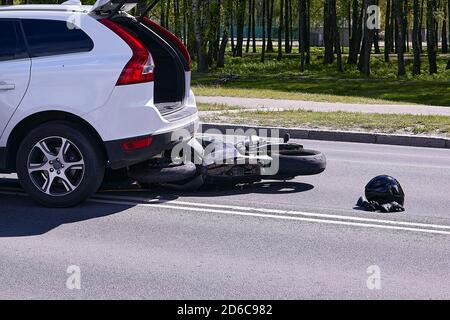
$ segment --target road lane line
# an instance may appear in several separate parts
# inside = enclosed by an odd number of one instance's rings
[[[357,221],[375,223],[388,224],[415,227],[420,227],[442,229],[446,229],[450,230],[450,226],[446,225],[441,225],[421,223],[402,221],[368,218],[351,216],[328,214],[315,213],[309,212],[290,210],[269,209],[229,205],[213,204],[194,202],[190,202],[178,200],[172,200],[165,202],[161,202],[159,199],[149,200],[137,197],[119,196],[97,195],[96,194],[95,199],[101,199],[118,200],[131,201],[140,203],[144,202],[149,203],[164,203],[185,205],[211,208],[226,209],[245,211],[252,211],[266,213],[285,215],[297,215],[309,217],[324,218],[343,220]]]
[[[443,166],[435,165],[431,165],[413,164],[404,162],[380,161],[360,160],[356,160],[344,159],[336,158],[329,156],[331,157],[327,157],[327,160],[335,162],[339,162],[354,163],[358,164],[377,165],[387,165],[392,166],[411,167],[417,168],[438,169],[450,169],[450,166],[441,165]]]
[[[197,203],[174,200],[175,201],[162,202],[157,199],[153,200],[147,200],[136,197],[105,196],[101,197],[97,196],[88,200],[89,202],[130,206],[139,206],[165,208],[170,209],[203,212],[211,212],[243,216],[248,216],[286,220],[313,222],[329,224],[353,226],[409,231],[447,235],[450,235],[450,231],[440,230],[435,229],[450,229],[450,226],[387,220],[383,220],[346,216],[341,216],[325,214],[320,214],[296,211],[290,211],[271,209],[254,208],[235,206],[204,204],[206,203]],[[25,193],[12,191],[0,191],[0,194],[22,196],[29,196]],[[220,208],[247,211],[256,209],[263,213],[257,213],[215,209],[213,208]],[[372,222],[374,223],[365,223],[349,221],[342,221],[327,219],[324,218],[335,218],[358,221]],[[270,214],[275,211],[290,215]],[[309,216],[312,218],[293,216],[291,214]],[[187,204],[190,206],[180,206],[179,204]],[[205,207],[203,208],[196,207],[196,205]],[[385,225],[387,224],[397,224],[395,225]]]
[[[90,199],[89,202],[120,205],[129,206],[152,207],[167,209],[201,212],[216,213],[241,216],[245,216],[276,219],[308,222],[341,225],[361,227],[370,228],[374,228],[396,230],[417,232],[435,234],[450,235],[450,231],[446,231],[431,229],[415,228],[375,224],[330,220],[325,219],[309,218],[278,215],[235,211],[225,210],[221,210],[209,208],[201,208],[185,206],[180,206],[161,203],[143,203],[122,201],[94,199]]]

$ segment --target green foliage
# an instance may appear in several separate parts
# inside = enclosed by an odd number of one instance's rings
[[[241,58],[226,57],[225,69],[212,69],[209,74],[193,74],[193,82],[196,86],[221,88],[230,90],[237,89],[241,94],[253,96],[250,92],[263,96],[265,89],[280,93],[275,98],[282,98],[284,93],[288,95],[294,93],[316,95],[320,95],[339,97],[343,99],[330,98],[332,101],[351,102],[357,101],[348,98],[380,99],[400,103],[428,104],[435,105],[450,106],[450,70],[445,70],[447,59],[443,58],[438,60],[439,73],[429,76],[427,63],[424,58],[422,66],[422,76],[412,77],[412,58],[407,55],[406,64],[407,74],[404,79],[397,79],[397,69],[395,57],[392,57],[391,62],[385,63],[382,57],[372,57],[372,73],[370,77],[364,77],[355,66],[345,65],[345,73],[338,73],[334,65],[324,65],[321,58],[322,52],[320,48],[312,48],[312,55],[311,64],[304,73],[300,73],[298,54],[285,55],[282,61],[276,61],[276,53],[267,55],[266,63],[260,63],[258,54],[248,54]],[[245,94],[246,89],[250,94]]]

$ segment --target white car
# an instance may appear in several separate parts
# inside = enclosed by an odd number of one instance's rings
[[[36,200],[45,206],[66,207],[80,203],[97,191],[104,177],[105,168],[120,169],[143,162],[170,149],[181,140],[191,138],[198,125],[198,117],[195,99],[190,87],[191,65],[189,54],[179,39],[147,18],[130,16],[127,12],[133,8],[139,0],[98,0],[94,6],[84,6],[73,0],[60,5],[24,5],[0,7],[0,173],[17,173],[22,187]],[[179,137],[175,135],[177,131],[190,133]]]

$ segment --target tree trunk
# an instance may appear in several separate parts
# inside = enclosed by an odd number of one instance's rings
[[[360,51],[362,34],[362,19],[364,10],[360,10],[359,0],[353,0],[352,5],[352,18],[353,22],[352,27],[352,36],[350,42],[349,54],[347,64],[356,64],[358,60],[358,55]]]
[[[167,0],[166,10],[165,19],[166,17],[165,28],[169,30],[170,30],[170,25],[169,20],[171,9],[170,11],[171,5],[171,0]]]
[[[311,57],[310,50],[310,40],[311,20],[311,0],[306,0],[306,21],[307,19],[306,26],[306,47],[305,52],[306,50],[306,57],[305,62],[308,66],[310,63],[310,55]]]
[[[289,49],[289,53],[291,53],[293,49],[293,10],[293,6],[292,4],[293,0],[289,0],[289,17],[290,15],[289,24],[290,42]]]
[[[343,72],[342,59],[341,51],[340,36],[339,28],[337,22],[336,0],[332,0],[330,1],[331,9],[331,24],[335,49],[336,54],[337,58],[337,68],[338,72]]]
[[[306,33],[307,25],[306,27],[307,22],[306,17],[306,0],[298,0],[298,9],[299,13],[298,16],[299,22],[298,20],[299,26],[299,40],[300,62],[300,72],[304,72],[305,68],[306,44]]]
[[[444,17],[442,25],[442,53],[448,53],[448,49],[447,30],[448,16],[447,5],[446,7],[444,3],[444,9],[443,7],[444,13]]]
[[[267,48],[266,52],[272,52],[274,51],[272,37],[273,20],[274,8],[274,0],[268,0],[267,7],[268,5],[267,16]]]
[[[236,52],[236,50],[234,38],[234,9],[233,0],[230,0],[230,24],[231,22],[230,28],[231,46],[232,53],[233,57],[235,56]]]
[[[404,0],[404,12],[403,10],[404,16],[404,22],[403,26],[404,30],[405,44],[406,52],[410,52],[409,45],[409,41],[408,22],[408,17],[409,11],[408,0]]]
[[[221,10],[221,0],[214,0],[212,1],[208,1],[209,13],[209,19],[205,24],[208,30],[208,61],[209,65],[212,65],[214,61],[217,61],[220,43],[220,32],[221,16],[220,18]]]
[[[334,45],[333,39],[332,18],[332,0],[325,0],[324,5],[324,24],[323,35],[325,52],[324,53],[324,64],[332,64],[334,59],[334,49],[333,51]]]
[[[187,0],[182,0],[182,8],[183,16],[182,20],[183,20],[182,24],[183,34],[183,42],[187,47],[188,43],[188,40],[187,35],[188,31],[187,22]]]
[[[198,60],[197,68],[198,73],[204,73],[208,72],[208,63],[203,42],[202,27],[202,17],[201,19],[202,14],[200,4],[203,0],[192,0],[192,7],[194,22],[195,41],[196,45],[197,53],[197,62]]]
[[[390,55],[389,57],[389,55],[391,51],[391,40],[390,36],[391,32],[390,18],[391,12],[391,0],[387,0],[386,3],[385,27],[385,45],[384,58],[385,62],[389,62]]]
[[[397,33],[396,40],[397,44],[398,76],[400,77],[405,75],[405,69],[404,54],[405,44],[404,29],[403,22],[404,24],[403,3],[402,5],[403,0],[393,0],[393,8],[397,26]]]
[[[278,54],[277,59],[279,62],[282,58],[282,46],[283,28],[283,20],[284,14],[283,12],[284,0],[280,0],[279,3],[280,3],[279,18],[278,37]]]
[[[180,27],[181,29],[180,20],[180,6],[179,4],[180,0],[174,0],[174,29],[175,27],[174,32],[177,37],[181,38],[181,32]]]
[[[447,13],[447,17],[448,33],[449,38],[450,36],[450,0],[448,0]]]
[[[166,18],[165,17],[166,10],[165,7],[165,0],[161,0],[160,3],[160,25],[163,27],[165,27]]]
[[[188,10],[186,10],[187,18],[187,27],[188,31],[187,36],[188,49],[190,54],[193,58],[197,56],[197,52],[195,36],[195,27],[193,11],[192,9],[193,5],[192,0],[184,0],[187,2],[187,6]]]
[[[284,0],[285,2],[285,14],[284,19],[285,39],[285,53],[290,53],[290,14],[289,10],[290,2],[289,0]]]
[[[436,0],[429,0],[427,4],[427,49],[429,65],[429,70],[430,74],[437,73],[436,52],[436,39],[435,28],[436,20],[435,16],[436,6]]]
[[[247,34],[246,49],[246,53],[249,53],[249,51],[251,39],[252,13],[252,2],[255,0],[249,0],[248,3],[248,17]]]
[[[361,49],[360,59],[358,65],[360,71],[367,76],[370,75],[371,70],[370,69],[370,59],[372,46],[374,38],[374,34],[375,30],[372,30],[367,27],[367,10],[368,6],[376,4],[374,0],[364,0],[364,24],[363,30],[364,28],[363,43]],[[402,0],[395,0],[400,1]]]
[[[252,8],[252,52],[255,53],[257,52],[256,43],[256,0],[253,0],[252,3],[253,3]]]
[[[217,67],[222,68],[224,67],[225,61],[225,53],[228,41],[228,31],[230,27],[231,13],[232,0],[224,0],[224,26],[222,35],[222,39],[219,50],[217,63]]]
[[[261,62],[264,63],[265,61],[266,42],[266,32],[265,28],[266,28],[265,24],[266,16],[266,12],[267,0],[262,0],[262,45],[261,58]]]
[[[419,43],[420,47],[420,51],[422,54],[423,50],[423,37],[422,33],[423,29],[423,17],[425,8],[424,1],[426,0],[422,0],[421,2],[420,15],[420,21],[419,26],[420,30],[419,35],[420,39]]]
[[[348,22],[348,39],[351,39],[352,35],[352,25],[351,14],[352,16],[351,9],[351,4],[349,0],[346,7],[347,20]]]
[[[381,51],[379,45],[379,33],[377,29],[374,33],[374,53],[377,54],[381,54]]]
[[[237,17],[237,31],[236,52],[236,56],[238,57],[242,57],[243,53],[243,35],[245,20],[245,16],[246,0],[238,0]]]
[[[420,34],[420,17],[419,0],[413,0],[413,16],[414,14],[413,21],[413,50],[414,56],[413,69],[412,74],[415,75],[419,75],[421,71],[421,58],[420,47],[419,43],[420,39],[419,32]]]

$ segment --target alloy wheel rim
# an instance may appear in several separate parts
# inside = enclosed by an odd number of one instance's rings
[[[76,144],[66,138],[57,136],[51,136],[43,139],[34,145],[30,152],[27,163],[27,168],[29,176],[34,185],[42,192],[51,196],[65,196],[75,191],[80,185],[85,173],[85,164],[83,156]]]

